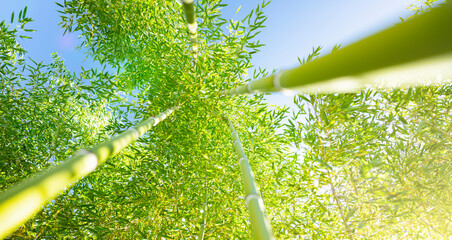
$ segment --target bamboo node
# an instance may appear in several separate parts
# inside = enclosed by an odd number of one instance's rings
[[[246,206],[248,207],[249,201],[252,199],[257,199],[259,202],[262,201],[259,195],[255,193],[254,193],[247,195],[245,199]]]
[[[197,31],[197,23],[195,22],[193,23],[187,23],[187,27],[190,33],[190,34],[195,35]],[[196,36],[193,37],[196,39]]]
[[[247,160],[247,158],[245,157],[241,157],[239,160],[239,164],[240,166],[243,160]]]
[[[153,118],[154,122],[153,126],[155,126],[159,123],[159,119],[157,118]]]
[[[83,176],[84,176],[93,171],[97,168],[98,164],[98,159],[96,155],[96,154],[91,151],[87,150],[80,150],[77,155],[81,155],[83,156],[81,160],[77,165],[80,170],[80,174]]]
[[[284,72],[284,71],[280,70],[282,71],[280,71],[274,75],[273,80],[273,86],[276,91],[279,91],[283,89],[283,88],[280,83],[280,80]]]
[[[141,135],[138,130],[134,127],[129,128],[130,132],[131,131],[137,132],[135,133],[139,136],[137,137],[141,136]]]
[[[249,93],[254,93],[254,92],[251,88],[251,83],[250,81],[247,85],[248,94]]]

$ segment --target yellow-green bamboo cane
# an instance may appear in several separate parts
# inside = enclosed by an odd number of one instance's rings
[[[113,156],[137,139],[154,126],[163,120],[173,112],[177,107],[173,109],[169,109],[155,117],[151,117],[135,126],[127,130],[108,141],[102,143],[91,149],[85,150],[81,150],[68,160],[45,171],[27,180],[17,184],[0,194],[0,239],[4,238],[25,222],[41,209],[47,202],[56,197],[73,183],[92,172],[96,167],[105,162],[108,158]]]
[[[187,25],[187,27],[189,31],[191,44],[192,44],[192,48],[194,56],[196,59],[198,53],[198,49],[197,30],[197,24],[195,16],[194,5],[194,0],[184,0],[182,1],[184,9]]]
[[[289,89],[299,90],[301,93],[306,92],[344,92],[355,91],[370,85],[374,87],[396,87],[425,85],[452,78],[452,2],[448,1],[426,13],[408,20],[311,62],[291,70],[281,71],[277,74],[262,79],[251,81],[247,84],[221,92],[225,95],[233,95],[250,94],[256,92],[274,92]]]
[[[274,239],[272,233],[271,226],[267,218],[263,201],[258,192],[257,186],[254,179],[254,175],[252,171],[251,167],[242,147],[240,140],[230,120],[226,118],[231,132],[234,143],[234,147],[236,151],[239,160],[245,193],[246,196],[245,199],[246,204],[250,213],[250,218],[254,236],[255,236],[255,239],[261,240]]]

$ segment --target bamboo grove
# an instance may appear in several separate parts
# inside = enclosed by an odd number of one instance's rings
[[[387,30],[321,57],[317,48],[293,70],[276,73],[261,69],[254,71],[251,82],[247,77],[252,55],[264,45],[255,39],[266,19],[263,11],[270,2],[264,2],[239,21],[223,19],[221,9],[227,5],[218,0],[180,1],[128,0],[85,0],[60,3],[62,29],[68,32],[78,32],[88,55],[104,67],[73,73],[67,70],[62,59],[55,53],[51,64],[26,60],[27,54],[16,38],[27,38],[29,18],[26,9],[0,24],[0,147],[0,237],[11,239],[95,238],[116,239],[251,239],[344,239],[385,239],[390,238],[449,239],[452,234],[450,206],[451,196],[451,98],[452,4],[447,1],[432,9],[433,1],[426,1],[415,10],[417,15]],[[297,88],[293,109],[267,104],[264,92],[278,91]]]

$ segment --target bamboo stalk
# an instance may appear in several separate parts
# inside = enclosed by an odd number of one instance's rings
[[[0,194],[0,239],[4,238],[29,219],[35,214],[41,210],[42,206],[68,188],[73,183],[95,170],[99,165],[103,163],[110,157],[114,156],[131,143],[136,140],[155,125],[162,121],[174,111],[177,107],[161,113],[156,117],[151,117],[135,126],[130,128],[112,139],[104,142],[91,149],[80,151],[66,161],[58,165],[52,167],[29,179],[14,185]]]
[[[267,218],[265,211],[265,207],[263,201],[258,192],[253,173],[248,160],[241,145],[240,140],[233,126],[231,121],[225,117],[228,123],[232,136],[234,143],[234,147],[236,151],[239,160],[245,193],[245,201],[248,209],[250,213],[250,219],[255,239],[264,240],[270,239],[274,239],[272,233],[271,226]]]
[[[271,92],[295,89],[303,93],[351,92],[364,88],[370,85],[376,87],[393,87],[414,86],[430,84],[440,81],[438,78],[446,79],[452,77],[452,1],[447,2],[422,15],[401,23],[311,62],[290,70],[280,72],[274,75],[247,83],[223,92],[222,95],[233,95],[250,94],[256,92]]]
[[[192,44],[192,50],[195,58],[197,57],[198,51],[197,29],[197,24],[195,16],[194,4],[194,0],[184,0],[182,1],[183,5],[187,24],[187,27],[189,31],[191,44]]]

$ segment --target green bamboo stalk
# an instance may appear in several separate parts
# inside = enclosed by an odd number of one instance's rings
[[[256,92],[267,92],[282,91],[286,89],[296,89],[302,91],[306,87],[309,91],[328,92],[340,92],[355,91],[368,85],[379,87],[396,87],[431,84],[437,81],[436,77],[446,74],[448,78],[452,76],[452,1],[447,2],[422,15],[415,17],[341,49],[311,62],[290,70],[282,71],[277,74],[241,85],[221,93],[225,95],[233,95],[250,94]],[[420,79],[418,68],[424,66],[423,71]],[[406,69],[410,69],[409,76],[406,76]],[[391,71],[395,71],[396,75],[391,75]],[[440,74],[433,73],[440,70]]]
[[[197,24],[195,16],[194,5],[194,0],[183,0],[182,2],[184,7],[185,15],[187,23],[187,27],[189,31],[191,44],[192,44],[192,50],[196,59],[198,52],[197,27]]]
[[[233,126],[231,121],[225,117],[228,123],[232,136],[234,143],[234,147],[236,151],[239,160],[245,193],[246,196],[245,199],[246,204],[250,213],[250,219],[255,239],[261,240],[274,239],[272,233],[271,226],[267,218],[265,211],[265,207],[262,199],[259,194],[252,170],[247,157],[243,149],[239,138]]]
[[[43,205],[56,197],[73,183],[95,170],[99,165],[103,163],[110,157],[114,156],[131,143],[136,140],[155,125],[162,121],[174,111],[177,107],[161,113],[156,117],[151,117],[147,119],[135,126],[130,128],[112,139],[104,142],[91,149],[80,151],[66,161],[58,165],[52,167],[29,179],[15,185],[0,194],[0,239],[4,238],[29,219],[35,214],[40,211]]]

